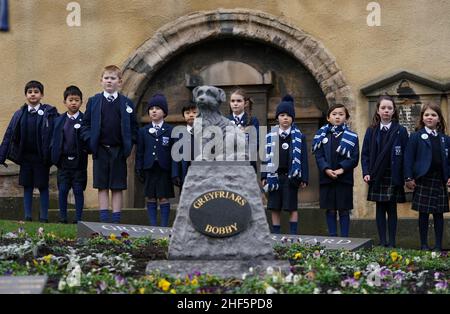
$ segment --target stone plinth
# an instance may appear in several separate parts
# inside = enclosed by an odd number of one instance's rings
[[[178,209],[172,232],[169,248],[169,260],[240,260],[273,259],[274,255],[267,220],[262,202],[260,189],[254,169],[246,162],[194,162],[189,169],[181,195]],[[196,231],[189,217],[189,209],[198,196],[211,190],[223,190],[237,193],[243,196],[251,206],[251,217],[247,229],[235,236],[224,238],[209,237]],[[219,210],[226,210],[226,207]]]

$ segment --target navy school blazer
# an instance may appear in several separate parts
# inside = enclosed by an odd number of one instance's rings
[[[259,144],[259,122],[257,118],[253,116],[251,118],[249,122],[248,119],[248,114],[245,112],[242,117],[241,121],[241,125],[245,126],[249,126],[251,125],[255,127],[256,128],[257,144],[258,146]],[[233,114],[231,114],[226,117],[230,120],[234,122],[234,118]]]
[[[393,184],[397,186],[403,186],[404,184],[403,168],[405,151],[408,141],[408,133],[405,127],[401,126],[398,122],[393,121],[390,128],[397,128],[393,143],[391,147],[383,147],[381,151],[372,151],[372,139],[374,136],[379,148],[380,138],[380,129],[379,125],[375,128],[370,127],[366,130],[361,153],[361,164],[363,177],[367,175],[371,175],[371,181],[375,180],[377,174],[381,176],[385,169],[376,169],[375,161],[378,155],[382,153],[387,154],[389,153],[391,157],[391,175]]]
[[[64,138],[63,134],[63,130],[65,123],[68,118],[66,112],[55,119],[54,126],[53,134],[51,144],[51,159],[53,164],[58,166],[62,155],[63,143]],[[81,139],[80,132],[82,128],[75,128],[77,151],[77,156],[79,159],[79,168],[87,169],[88,157],[86,146],[85,144]],[[84,114],[80,111],[76,121],[81,126],[83,120]]]
[[[150,123],[139,129],[137,145],[135,166],[136,170],[140,170],[151,169],[157,156],[160,167],[167,171],[171,172],[172,168],[172,164],[171,149],[174,141],[171,137],[173,127],[170,125],[164,122],[160,131],[152,133],[148,131],[153,128],[152,123]]]
[[[81,137],[83,141],[87,143],[91,153],[93,154],[93,158],[95,159],[98,151],[100,131],[101,127],[101,110],[103,98],[103,93],[99,93],[94,96],[89,98],[86,109],[81,130]],[[136,118],[135,107],[132,101],[125,96],[119,93],[118,95],[120,103],[121,125],[121,131],[123,146],[122,145],[124,156],[127,158],[130,154],[133,146],[136,142],[138,128]]]
[[[353,176],[353,169],[358,166],[359,158],[359,148],[358,139],[352,153],[348,159],[346,156],[339,155],[336,151],[332,151],[331,138],[332,134],[330,133],[326,135],[328,139],[327,143],[322,143],[321,147],[314,152],[317,165],[319,170],[320,184],[328,184],[334,182],[340,182],[349,184],[353,185],[354,181]],[[344,170],[344,173],[334,180],[329,177],[325,172],[326,169],[331,169],[331,160],[333,154],[338,154],[338,166]]]
[[[404,167],[404,172],[405,178],[418,179],[426,174],[431,166],[432,154],[431,142],[425,129],[423,128],[411,135],[406,148]],[[446,182],[450,176],[449,169],[449,159],[448,155],[450,146],[450,138],[444,134],[439,132],[438,135],[440,138],[442,162],[443,162],[442,177],[443,181]]]
[[[15,112],[7,128],[0,149],[0,164],[3,164],[7,158],[8,159],[19,165],[22,163],[24,143],[22,135],[26,133],[26,119],[22,119],[28,109],[28,105],[24,104],[19,110]],[[38,154],[45,164],[50,165],[50,145],[54,124],[54,120],[58,115],[57,109],[49,104],[41,104],[39,109],[36,123],[37,123],[37,131],[36,138],[37,142]],[[42,115],[39,114],[40,110],[44,111]]]

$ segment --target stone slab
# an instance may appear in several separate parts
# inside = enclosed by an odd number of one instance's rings
[[[145,237],[150,236],[155,239],[168,238],[171,232],[171,228],[158,227],[139,225],[118,224],[106,223],[90,222],[82,221],[77,223],[77,234],[78,238],[90,238],[93,234],[97,233],[106,236],[113,234],[120,238],[122,232],[128,233],[129,237]]]
[[[150,261],[147,265],[146,270],[146,274],[150,274],[152,271],[156,271],[176,277],[180,277],[182,278],[189,274],[192,274],[196,272],[205,273],[225,278],[232,277],[237,278],[241,278],[244,273],[248,275],[253,274],[261,276],[265,275],[268,267],[272,267],[276,271],[280,271],[284,274],[288,274],[290,270],[290,263],[285,260],[167,260],[161,261]],[[253,267],[253,273],[250,273],[250,267]]]
[[[0,276],[0,294],[40,294],[43,292],[45,285],[47,281],[47,276]]]
[[[130,237],[143,237],[150,236],[155,239],[169,238],[172,232],[172,228],[146,226],[142,225],[113,224],[107,223],[87,222],[83,221],[78,223],[78,238],[90,238],[94,233],[98,233],[104,236],[108,236],[112,233],[119,237],[122,232],[128,233]],[[306,245],[322,245],[326,249],[344,249],[352,251],[364,248],[371,248],[373,245],[373,240],[366,238],[354,238],[332,237],[309,235],[270,234],[269,237],[271,245],[278,244],[285,244],[298,243]]]
[[[275,243],[283,244],[287,244],[298,243],[304,245],[319,245],[323,246],[327,249],[333,250],[334,249],[342,249],[352,251],[365,248],[370,249],[373,245],[373,240],[365,238],[352,238],[336,237],[332,237],[309,235],[305,235],[271,234],[271,240]]]

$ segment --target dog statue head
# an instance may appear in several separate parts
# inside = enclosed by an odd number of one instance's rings
[[[200,111],[205,110],[215,111],[219,111],[220,104],[226,101],[226,96],[225,92],[221,89],[213,86],[208,86],[198,86],[193,90],[193,94],[194,100],[198,107]]]

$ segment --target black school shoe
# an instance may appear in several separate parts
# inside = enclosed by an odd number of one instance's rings
[[[25,221],[32,221],[32,218],[31,217],[27,217],[26,216]]]
[[[68,223],[67,219],[61,219],[57,222],[63,224],[67,224]]]
[[[41,219],[40,217],[39,222],[44,223],[48,223],[49,222],[48,219]]]

